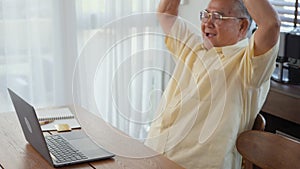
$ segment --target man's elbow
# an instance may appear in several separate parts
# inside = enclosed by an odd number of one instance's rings
[[[274,39],[272,40],[274,44],[276,43],[279,37],[280,32],[281,20],[277,17],[273,19],[268,20],[270,21],[265,21],[265,23],[263,23],[260,27],[258,24],[258,29],[263,29],[263,31],[269,38],[269,40]]]
[[[277,19],[276,19],[272,22],[270,23],[269,27],[270,31],[273,33],[275,40],[274,38],[274,42],[278,41],[280,33],[281,21],[278,17]]]
[[[276,15],[272,17],[266,20],[267,19],[262,20],[261,22],[257,22],[258,28],[262,28],[269,31],[273,32],[277,32],[279,33],[280,31],[281,21],[279,17],[277,16],[279,15],[274,14]]]
[[[277,17],[272,21],[274,22],[270,22],[270,26],[269,27],[275,31],[278,32],[280,32],[281,21],[279,17]]]
[[[281,21],[278,15],[277,15],[275,16],[274,17],[274,18],[268,21],[266,21],[267,27],[267,28],[273,32],[277,32],[279,33],[280,31]]]

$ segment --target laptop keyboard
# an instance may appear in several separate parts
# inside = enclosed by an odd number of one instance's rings
[[[46,136],[45,139],[47,143],[50,153],[56,158],[56,162],[60,163],[77,161],[83,159],[87,159],[87,157],[82,153],[67,142],[64,138],[59,135],[52,135],[50,136]]]

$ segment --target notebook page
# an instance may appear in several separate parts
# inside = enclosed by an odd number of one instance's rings
[[[56,120],[50,123],[43,125],[41,125],[42,132],[43,131],[55,131],[56,129],[55,125],[58,124],[67,124],[69,125],[71,129],[80,128],[81,128],[81,127],[76,118],[72,118],[74,119],[64,119]]]
[[[70,108],[57,108],[59,109],[43,110],[38,110],[36,111],[37,117],[39,121],[50,120],[68,119],[74,118],[74,116],[70,110],[68,109]]]

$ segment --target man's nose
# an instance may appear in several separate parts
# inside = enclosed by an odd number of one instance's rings
[[[210,27],[214,27],[214,21],[211,15],[207,20],[207,23],[206,21],[205,26]]]

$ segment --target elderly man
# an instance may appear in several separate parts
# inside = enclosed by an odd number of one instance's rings
[[[200,12],[202,38],[188,30],[184,22],[177,17],[180,0],[161,0],[158,9],[158,18],[163,29],[166,34],[166,45],[177,61],[173,76],[168,85],[155,119],[151,125],[149,136],[145,144],[186,168],[193,169],[232,169],[241,167],[241,158],[235,147],[235,142],[239,133],[251,129],[255,118],[262,106],[269,90],[270,78],[275,66],[275,60],[277,55],[280,24],[277,14],[267,0],[211,0],[206,9]],[[250,23],[252,17],[258,28],[249,39],[245,38]]]

